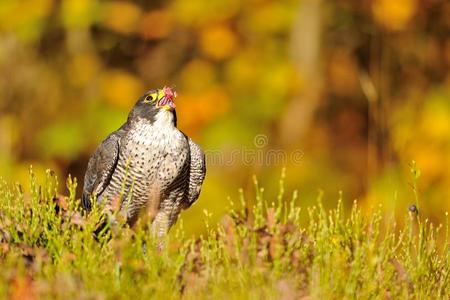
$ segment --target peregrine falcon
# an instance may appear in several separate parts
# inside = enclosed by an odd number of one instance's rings
[[[82,200],[82,205],[89,212],[94,199],[98,204],[107,206],[118,202],[118,209],[126,218],[128,224],[133,225],[144,210],[151,217],[153,232],[157,237],[163,237],[175,222],[181,210],[189,207],[198,199],[206,172],[205,157],[201,148],[176,127],[177,123],[174,100],[176,93],[173,89],[166,87],[146,92],[137,102],[129,114],[127,122],[114,132],[109,135],[98,147],[90,159],[85,176]]]

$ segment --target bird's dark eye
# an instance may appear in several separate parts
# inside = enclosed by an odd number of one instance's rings
[[[144,102],[147,103],[152,103],[156,100],[158,99],[158,95],[159,94],[151,92],[153,93],[151,93],[146,95],[144,99]]]

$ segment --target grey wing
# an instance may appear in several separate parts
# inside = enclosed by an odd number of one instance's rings
[[[120,129],[110,134],[98,147],[95,152],[91,157],[85,174],[82,198],[82,204],[85,209],[89,211],[91,208],[91,197],[95,196],[96,197],[102,193],[108,185],[111,179],[113,173],[117,165],[120,149],[120,141],[125,132],[123,125]]]
[[[188,202],[188,206],[192,205],[198,198],[200,194],[202,184],[204,180],[206,174],[206,170],[205,155],[200,146],[195,143],[188,137],[190,152],[190,164],[189,181]]]

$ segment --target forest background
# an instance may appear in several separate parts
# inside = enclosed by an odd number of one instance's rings
[[[355,198],[365,208],[382,206],[388,217],[403,216],[409,205],[415,202],[409,171],[411,161],[416,161],[421,173],[418,185],[423,215],[435,222],[444,221],[444,212],[450,209],[450,77],[449,2],[436,0],[349,0],[337,1],[205,0],[139,1],[55,0],[1,0],[0,5],[0,160],[0,175],[8,181],[27,182],[30,164],[40,177],[48,167],[58,173],[62,193],[65,179],[70,174],[78,178],[79,194],[88,158],[102,139],[125,121],[128,112],[139,96],[149,89],[166,85],[176,87],[179,95],[176,100],[179,128],[192,137],[205,149],[208,161],[208,172],[199,203],[183,214],[187,233],[198,233],[205,229],[202,221],[195,217],[206,208],[217,221],[225,210],[228,196],[236,196],[239,187],[247,194],[253,191],[252,175],[256,174],[269,195],[273,195],[282,169],[286,167],[286,190],[299,190],[299,206],[314,204],[319,190],[325,191],[325,206],[334,208],[341,190],[348,208]]]

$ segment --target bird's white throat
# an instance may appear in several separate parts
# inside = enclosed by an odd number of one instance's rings
[[[160,110],[154,117],[154,119],[151,123],[147,120],[143,119],[138,119],[134,124],[130,130],[130,134],[133,138],[137,144],[142,144],[144,145],[156,143],[157,144],[165,144],[170,143],[177,134],[178,130],[174,125],[174,118],[173,113],[164,110]]]
[[[174,127],[174,115],[172,112],[162,109],[158,111],[158,112],[155,116],[155,121],[153,125],[153,126],[165,128],[170,128]]]

